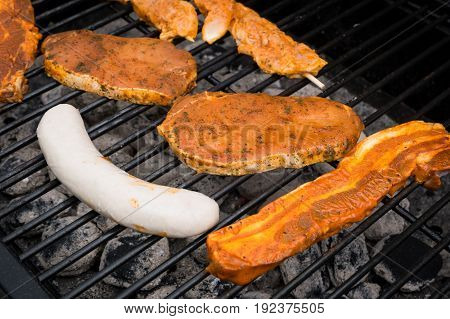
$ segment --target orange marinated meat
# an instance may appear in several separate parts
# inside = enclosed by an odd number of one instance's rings
[[[161,30],[160,39],[170,41],[177,37],[183,37],[190,41],[194,41],[198,31],[198,19],[197,14],[193,5],[186,1],[176,0],[131,0],[135,12],[140,18],[151,25],[154,25],[157,29]]]
[[[177,156],[196,171],[222,175],[242,175],[270,170],[281,167],[290,168],[298,168],[314,163],[339,159],[355,146],[363,127],[359,117],[347,106],[331,100],[317,97],[276,97],[265,94],[252,94],[246,93],[230,94],[219,92],[215,93],[202,93],[177,99],[164,121],[158,128],[159,133],[164,136]]]
[[[0,0],[0,28],[1,32],[0,45],[0,102],[20,102],[28,89],[27,81],[25,77],[25,72],[34,62],[39,41],[41,36],[34,24],[34,10],[29,0]]]
[[[190,53],[176,48],[173,44],[163,40],[148,38],[126,38],[109,35],[99,34],[85,30],[70,31],[50,36],[44,41],[42,48],[45,59],[44,63],[47,74],[63,84],[73,88],[93,93],[113,99],[122,100],[140,104],[153,104],[168,105],[177,97],[186,93],[195,87],[197,72],[195,60]]]
[[[384,130],[369,137],[359,143],[340,163],[336,169],[300,187],[265,206],[258,213],[212,233],[207,237],[207,246],[210,263],[207,271],[220,278],[241,285],[246,284],[267,271],[274,268],[285,259],[307,249],[315,243],[335,234],[345,227],[362,220],[371,213],[384,196],[391,195],[404,186],[410,176],[414,176],[417,181],[432,189],[440,187],[439,173],[450,170],[450,136],[443,125],[414,121]]]

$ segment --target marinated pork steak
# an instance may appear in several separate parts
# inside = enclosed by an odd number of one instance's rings
[[[113,99],[124,100],[139,104],[153,104],[168,105],[177,97],[186,93],[194,87],[197,74],[195,60],[188,52],[178,49],[169,42],[150,38],[124,38],[108,35],[98,34],[85,30],[66,32],[50,36],[44,41],[42,48],[45,59],[44,63],[47,74],[63,84],[73,88],[90,92]]]
[[[158,128],[159,133],[165,137],[173,150],[182,161],[197,171],[221,175],[241,175],[266,171],[281,167],[290,168],[298,168],[314,163],[339,159],[352,149],[360,136],[363,126],[358,116],[348,106],[326,99],[315,97],[275,97],[264,94],[228,94],[220,93],[202,93],[177,99],[168,114],[166,119]]]
[[[2,0],[0,3],[0,62],[0,77],[1,81],[0,88],[0,102],[21,102],[28,88],[26,79],[24,75],[25,71],[33,64],[36,54],[39,40],[41,36],[34,24],[34,10],[29,0]]]

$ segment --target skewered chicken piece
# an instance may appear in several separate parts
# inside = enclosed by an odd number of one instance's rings
[[[233,17],[233,13],[234,1],[226,0],[194,0],[196,5],[202,13],[202,14],[206,16],[202,30],[202,37],[205,42],[211,44],[224,36],[228,30],[231,23]]]
[[[61,33],[47,37],[42,46],[45,59],[44,64],[47,74],[63,84],[73,88],[90,92],[113,99],[122,100],[140,104],[153,104],[168,105],[177,97],[186,93],[194,87],[197,75],[195,59],[188,52],[178,49],[171,43],[157,39],[147,38],[125,38],[109,35],[98,34],[87,30],[80,30]]]
[[[177,156],[188,165],[197,171],[223,175],[242,175],[275,169],[280,167],[291,168],[299,168],[314,163],[339,159],[354,147],[364,126],[358,116],[349,107],[337,102],[317,97],[275,97],[264,94],[230,94],[220,93],[203,93],[184,97],[176,100],[166,119],[158,128],[159,133],[164,136]]]
[[[0,45],[0,102],[20,102],[28,89],[27,81],[24,74],[27,69],[33,64],[36,54],[39,41],[41,37],[37,29],[34,25],[34,10],[29,0],[4,0],[0,2],[0,26],[1,30]]]
[[[260,212],[210,234],[207,240],[207,246],[210,263],[208,271],[221,279],[240,285],[246,284],[267,271],[274,268],[285,259],[308,248],[315,243],[338,233],[341,229],[364,219],[386,194],[392,195],[403,186],[411,175],[419,183],[424,183],[425,187],[435,189],[441,185],[438,173],[450,170],[450,136],[442,125],[414,121],[381,131],[363,140],[340,163],[337,169],[301,186],[262,208]]]
[[[194,41],[198,31],[198,19],[197,14],[193,5],[186,1],[178,0],[114,0],[124,4],[131,3],[137,15],[145,22],[156,27],[157,29],[161,30],[160,39],[164,40],[171,41],[177,36],[185,38],[190,41]]]

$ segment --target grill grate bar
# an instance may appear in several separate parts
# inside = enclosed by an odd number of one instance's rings
[[[357,272],[349,278],[342,284],[336,288],[334,292],[327,297],[329,298],[337,298],[341,296],[345,293],[354,285],[361,279],[374,267],[381,261],[391,252],[397,247],[407,238],[411,235],[423,225],[432,217],[438,213],[450,200],[450,191],[438,201],[431,207],[419,218],[398,236],[395,241],[388,246],[382,249],[383,250],[372,257],[369,262],[359,268]]]

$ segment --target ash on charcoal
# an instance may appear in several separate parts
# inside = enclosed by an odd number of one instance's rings
[[[57,264],[67,258],[74,253],[82,248],[89,243],[98,238],[101,234],[100,230],[91,222],[89,222],[63,237],[37,255],[37,259],[44,268],[47,269]],[[71,276],[78,275],[85,272],[90,269],[95,262],[101,248],[96,248],[91,252],[66,268],[58,276]],[[41,239],[44,240],[63,228],[75,221],[76,217],[69,216],[52,220],[44,229]]]
[[[285,284],[294,279],[297,275],[301,273],[312,263],[321,256],[322,253],[320,247],[316,244],[307,250],[301,253],[286,259],[280,266],[281,273]],[[322,268],[315,272],[293,290],[291,294],[297,298],[320,298],[326,290],[330,287],[330,279],[324,266]]]
[[[232,287],[232,283],[224,282],[212,276],[209,276],[193,288],[186,292],[185,297],[189,299],[211,299],[216,298],[221,295]]]
[[[93,221],[101,231],[105,233],[106,232],[117,225],[117,223],[111,219],[106,217],[102,215],[100,215],[93,220]]]
[[[169,247],[167,238],[163,238],[133,259],[120,266],[115,272],[103,279],[105,283],[124,288],[128,287],[133,283],[145,276],[151,270],[169,258]],[[120,235],[109,241],[106,245],[101,257],[99,270],[101,270],[115,261],[127,253],[143,241],[149,237],[135,232]],[[154,280],[146,285],[142,290],[149,290],[155,287],[161,282],[162,274]]]
[[[367,239],[372,240],[379,240],[388,236],[393,235],[400,234],[405,228],[407,224],[405,220],[391,209],[390,211],[381,217],[376,223],[371,226],[365,231],[365,235]],[[410,206],[409,200],[405,198],[400,202],[400,206],[408,211]]]
[[[49,209],[64,201],[67,197],[63,194],[55,190],[51,190],[32,202],[28,203],[7,216],[2,224],[3,228],[8,232],[13,230],[26,224],[30,222],[44,213]],[[26,233],[26,236],[40,235],[43,231],[46,224],[42,224],[32,229]],[[13,200],[12,200],[8,206],[12,206],[22,199],[18,198]],[[62,215],[69,210],[67,208],[62,214]]]
[[[440,276],[450,278],[450,253],[445,250],[443,250],[440,254],[441,257],[443,261],[443,265],[441,269],[438,274]]]
[[[3,191],[5,193],[12,196],[16,196],[21,195],[27,193],[36,188],[42,185],[48,181],[47,171],[46,167],[29,176],[25,178],[13,185]],[[41,154],[40,150],[30,147],[26,147],[15,153],[7,157],[0,165],[0,176],[8,173],[24,163]]]
[[[381,286],[375,283],[365,282],[363,282],[359,284],[348,293],[347,296],[348,297],[352,299],[377,299],[380,295],[381,290]]]
[[[334,256],[332,266],[330,267],[331,279],[334,286],[340,285],[353,275],[358,269],[370,260],[369,253],[366,244],[364,235],[362,234],[356,238],[348,245]],[[350,230],[346,230],[321,242],[323,251],[326,251],[336,245]]]
[[[93,276],[95,273],[91,271],[72,277],[55,277],[52,281],[53,285],[61,296],[65,295],[78,286],[83,282]],[[120,290],[117,288],[100,281],[90,288],[81,294],[78,298],[83,299],[103,299],[113,298],[117,295]]]
[[[383,259],[374,269],[376,274],[391,284],[398,280],[406,274],[410,272],[415,265],[427,254],[428,254],[432,248],[417,239],[410,236],[405,240]],[[442,266],[442,259],[440,255],[437,255],[419,271],[413,275],[410,279],[400,290],[404,292],[417,292],[425,285],[427,285],[435,279]],[[385,239],[379,242],[374,248],[373,254],[376,254],[384,248],[397,240],[398,234]]]

